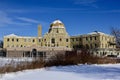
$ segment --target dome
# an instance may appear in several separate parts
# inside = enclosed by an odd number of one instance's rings
[[[55,20],[54,22],[53,20],[53,24],[60,23],[61,23],[63,22],[59,20]]]
[[[64,23],[63,25],[62,21],[58,20],[56,20],[52,22],[50,26],[52,28],[64,28]]]

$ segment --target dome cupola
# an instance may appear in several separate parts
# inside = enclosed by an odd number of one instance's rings
[[[58,20],[56,20],[52,22],[50,26],[52,28],[64,28],[64,23],[63,25],[62,21]]]

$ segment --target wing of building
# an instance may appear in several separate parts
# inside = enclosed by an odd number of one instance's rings
[[[5,48],[7,52],[7,56],[10,57],[28,57],[52,55],[55,53],[63,52],[64,53],[66,51],[71,51],[72,49],[76,49],[85,48],[90,50],[94,55],[103,56],[115,54],[115,55],[119,55],[120,52],[116,50],[115,39],[113,36],[100,32],[97,32],[97,31],[87,34],[83,35],[69,36],[65,28],[65,25],[59,20],[54,20],[50,25],[48,32],[44,35],[42,37],[42,28],[40,24],[38,27],[38,36],[34,37],[30,37],[20,36],[13,34],[9,34],[11,35],[4,36],[4,48]]]

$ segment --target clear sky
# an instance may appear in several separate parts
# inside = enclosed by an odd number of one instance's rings
[[[37,36],[37,28],[38,24],[41,24],[42,26],[42,33],[44,34],[48,31],[50,23],[57,19],[60,19],[65,25],[66,29],[69,34],[69,35],[73,35],[84,34],[89,33],[93,31],[99,31],[110,34],[110,31],[111,27],[115,27],[120,28],[120,0],[0,0],[0,39],[2,39],[4,35],[7,35],[12,33],[23,36]]]

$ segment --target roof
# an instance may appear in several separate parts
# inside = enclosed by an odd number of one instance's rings
[[[105,35],[113,37],[115,36],[108,34],[102,32],[94,31],[95,32],[88,33],[88,35],[92,35],[96,34]]]
[[[64,23],[63,25],[62,21],[58,20],[56,20],[52,22],[50,26],[52,28],[64,28]]]
[[[18,37],[18,36],[14,34],[9,34],[11,35],[7,35],[4,37]]]
[[[87,34],[104,34],[106,33],[95,31],[93,32]]]
[[[83,34],[71,36],[72,37],[78,37],[82,36],[95,35],[104,35],[114,37],[114,36],[101,32],[95,31],[87,34]]]
[[[56,20],[51,23],[55,24],[58,23],[62,23],[62,21],[58,20]]]
[[[3,37],[12,37],[23,38],[35,38],[37,37],[32,37],[20,36],[14,34],[10,34]]]

